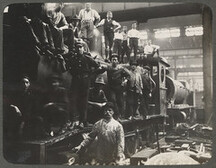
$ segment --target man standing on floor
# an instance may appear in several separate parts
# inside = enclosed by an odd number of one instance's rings
[[[140,33],[137,29],[137,24],[135,21],[132,25],[132,29],[128,31],[128,41],[130,48],[130,53],[131,53],[133,49],[134,53],[134,60],[136,60],[137,53],[138,47],[138,43],[140,35]]]
[[[96,160],[99,164],[103,164],[108,165],[114,163],[118,164],[121,160],[125,158],[124,153],[124,131],[122,125],[117,121],[113,118],[114,110],[113,112],[113,107],[114,107],[113,103],[108,102],[103,108],[104,114],[104,118],[95,123],[92,130],[89,134],[87,138],[81,142],[81,144],[74,149],[78,152],[77,153],[84,148],[85,148],[91,144],[95,139],[97,137],[97,143],[95,154],[96,152]]]
[[[79,13],[79,19],[81,19],[81,38],[89,44],[89,47],[92,52],[93,49],[93,31],[95,27],[95,25],[97,25],[100,20],[100,16],[96,10],[92,9],[91,8],[91,3],[86,3],[85,5],[85,9],[82,9]]]
[[[121,25],[117,22],[114,20],[112,20],[113,16],[112,12],[110,11],[107,12],[107,17],[106,19],[102,19],[100,23],[96,26],[96,28],[102,26],[104,26],[104,30],[105,44],[105,55],[107,60],[108,56],[111,57],[112,53],[112,49],[114,37],[114,32],[120,28],[121,28]]]

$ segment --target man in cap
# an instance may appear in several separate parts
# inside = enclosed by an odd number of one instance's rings
[[[100,16],[96,10],[92,9],[91,8],[91,3],[86,3],[85,5],[85,9],[82,9],[79,13],[79,19],[81,19],[81,35],[84,41],[85,39],[86,41],[89,45],[90,50],[92,50],[93,36],[93,31],[95,27],[94,25],[98,25],[97,24],[100,20]]]
[[[104,27],[105,46],[105,55],[107,60],[108,56],[111,57],[113,44],[114,36],[114,32],[120,28],[121,28],[121,25],[117,22],[114,20],[112,20],[113,16],[112,12],[110,11],[108,11],[107,14],[106,19],[102,19],[98,25],[97,24],[96,28],[102,26]]]
[[[144,66],[143,69],[143,73],[141,74],[143,83],[143,95],[141,100],[140,109],[141,112],[143,116],[147,115],[149,111],[149,107],[150,99],[151,99],[153,90],[156,88],[156,84],[154,80],[152,79],[151,74],[151,68],[148,66]]]
[[[102,76],[100,76],[96,78],[95,82],[94,87],[90,89],[88,103],[88,121],[93,123],[97,121],[102,118],[102,107],[107,101],[106,95],[105,94],[103,90],[103,88],[105,84],[104,80]]]
[[[6,123],[5,127],[8,132],[5,133],[18,139],[19,137],[19,131],[23,131],[24,124],[32,117],[34,107],[33,106],[34,101],[31,89],[30,90],[30,86],[31,84],[30,79],[27,75],[23,75],[20,80],[19,87],[14,90],[11,93],[7,91],[5,91],[4,96],[4,124]]]
[[[121,160],[124,159],[124,131],[122,125],[117,121],[113,118],[114,111],[113,110],[114,106],[113,103],[109,102],[103,107],[104,115],[103,119],[102,119],[95,123],[92,130],[89,134],[87,138],[81,142],[81,144],[74,149],[78,152],[84,148],[85,148],[91,144],[95,139],[97,136],[96,155],[96,161],[100,164],[109,164],[113,162],[117,163]]]
[[[83,43],[84,49],[86,52],[90,52],[88,45],[81,37],[80,22],[81,21],[77,15],[75,15],[72,19],[72,24],[71,22],[70,26],[72,29],[74,33],[74,40],[76,44],[78,42]]]
[[[111,57],[111,66],[107,66],[106,71],[107,69],[107,73],[109,92],[109,99],[113,104],[114,102],[115,113],[115,117],[117,118],[121,118],[124,114],[124,102],[123,97],[124,87],[124,83],[130,75],[129,74],[127,70],[126,72],[126,69],[119,65],[118,59],[118,55],[114,53],[113,53]]]
[[[129,78],[128,83],[126,101],[127,117],[130,119],[134,118],[132,117],[137,117],[139,116],[138,109],[138,105],[139,99],[142,94],[143,85],[141,76],[139,72],[137,70],[137,61],[132,61],[131,59],[130,64],[130,80]]]
[[[78,16],[79,15],[74,15],[76,16],[72,17],[71,22],[69,25],[69,27],[71,27],[74,33],[74,37],[77,38],[79,38],[80,27],[79,24],[80,26],[80,21],[81,21]]]
[[[67,65],[68,70],[72,76],[71,86],[70,91],[70,106],[71,104],[70,113],[70,118],[72,122],[75,118],[74,114],[79,114],[79,120],[80,124],[79,124],[81,127],[86,125],[87,127],[87,106],[89,93],[90,83],[90,78],[93,71],[99,69],[99,65],[91,56],[84,52],[84,48],[82,43],[77,42],[76,45],[76,52],[72,56],[68,58]]]
[[[60,128],[56,130],[59,131],[54,133],[61,133],[65,131],[66,124],[67,124],[69,119],[68,108],[68,97],[67,92],[65,88],[61,86],[62,84],[62,78],[58,75],[52,74],[54,75],[48,76],[47,81],[47,88],[43,95],[43,98],[40,99],[44,99],[43,111],[42,115],[44,120],[46,131],[50,134],[52,130],[52,127],[56,128],[58,127]]]

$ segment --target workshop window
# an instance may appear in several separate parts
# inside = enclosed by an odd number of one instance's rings
[[[140,38],[141,40],[145,40],[149,38],[148,37],[147,31],[140,31]]]
[[[185,35],[188,36],[199,36],[203,35],[203,27],[201,26],[189,26],[185,27]]]
[[[180,36],[180,29],[178,28],[168,28],[170,29],[167,28],[165,29],[157,29],[153,30],[155,31],[155,38],[161,39],[162,38],[178,37]]]

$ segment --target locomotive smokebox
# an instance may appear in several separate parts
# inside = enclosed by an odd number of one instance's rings
[[[173,79],[171,77],[167,76],[166,79],[167,95],[167,100],[172,104],[185,104],[186,102],[186,100],[190,92],[189,88],[181,82]]]

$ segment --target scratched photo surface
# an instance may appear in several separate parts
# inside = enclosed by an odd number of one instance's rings
[[[4,158],[8,163],[21,164],[84,165],[199,165],[207,163],[212,158],[212,117],[213,79],[212,69],[213,65],[212,40],[212,12],[206,5],[195,3],[158,3],[154,2],[132,3],[127,2],[115,3],[65,3],[27,3],[11,4],[5,7],[3,15],[3,152]]]

